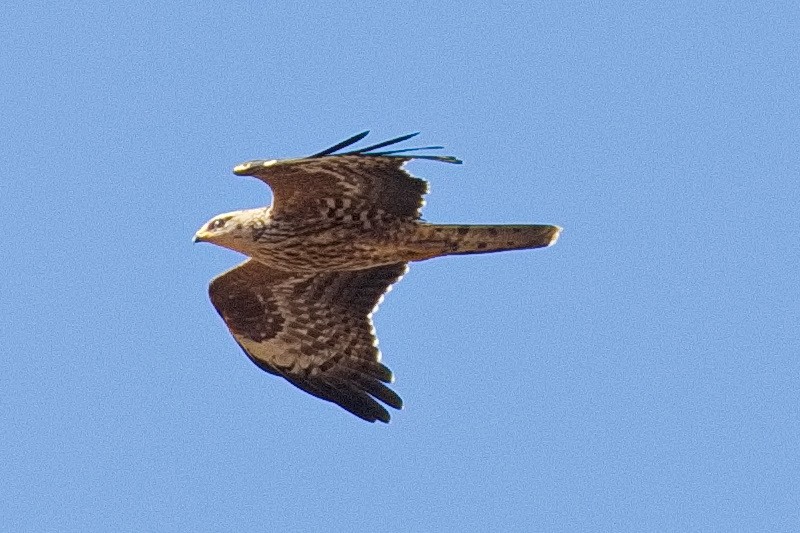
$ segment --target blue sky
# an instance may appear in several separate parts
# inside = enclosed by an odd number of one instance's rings
[[[0,164],[0,208],[3,215],[0,387],[0,531],[733,531],[790,531],[800,529],[800,369],[799,208],[800,204],[798,10],[795,3],[591,3],[319,2],[307,5],[271,2],[140,2],[127,6],[81,1],[72,3],[10,2],[0,18]],[[420,144],[443,144],[464,166],[415,161],[409,169],[432,182],[425,215],[430,222],[553,223],[565,227],[560,242],[547,250],[439,259],[415,265],[375,315],[382,349],[407,407],[387,426],[368,424],[257,369],[239,350],[206,298],[208,280],[241,260],[234,252],[189,242],[196,228],[216,213],[267,204],[270,196],[263,184],[229,172],[242,160],[311,154],[367,128],[375,142],[416,130]]]

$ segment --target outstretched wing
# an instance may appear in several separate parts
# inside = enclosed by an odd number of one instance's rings
[[[409,134],[360,149],[338,154],[336,152],[361,140],[369,132],[364,132],[307,158],[276,160],[259,160],[249,161],[234,168],[234,174],[254,176],[268,184],[273,192],[272,217],[277,218],[299,218],[305,221],[336,218],[339,223],[350,221],[357,223],[367,220],[401,218],[419,219],[424,197],[427,192],[427,182],[413,176],[402,168],[411,159],[428,159],[452,163],[462,163],[452,156],[420,155],[410,154],[415,151],[442,148],[437,146],[384,151],[375,150],[406,140],[417,134]]]
[[[407,264],[401,263],[358,271],[349,271],[303,276],[273,269],[251,259],[212,280],[209,290],[211,301],[248,357],[263,370],[283,377],[306,392],[337,404],[364,420],[388,422],[391,415],[377,400],[399,410],[402,406],[402,399],[384,384],[392,381],[391,371],[381,363],[371,317],[383,294],[407,271]]]

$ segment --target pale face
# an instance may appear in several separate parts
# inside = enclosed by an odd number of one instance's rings
[[[193,242],[209,242],[227,248],[245,253],[253,245],[252,230],[253,222],[262,220],[264,213],[264,209],[255,209],[251,210],[238,211],[217,215],[202,226],[196,233]]]

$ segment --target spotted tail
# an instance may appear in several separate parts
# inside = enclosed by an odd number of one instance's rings
[[[420,252],[426,252],[422,259],[444,255],[475,254],[546,247],[555,243],[561,231],[561,227],[549,225],[455,225],[423,224],[418,227],[417,241],[421,246]]]

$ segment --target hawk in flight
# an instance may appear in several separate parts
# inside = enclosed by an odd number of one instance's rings
[[[402,169],[411,159],[424,159],[458,164],[462,161],[450,156],[420,155],[416,151],[442,148],[434,147],[380,150],[417,135],[410,134],[359,149],[341,152],[368,135],[366,131],[311,156],[293,159],[249,161],[234,167],[233,174],[253,176],[269,185],[274,197],[270,207],[236,211],[214,217],[197,232],[193,240],[213,243],[245,254],[249,259],[210,281],[210,300],[247,356],[261,369],[284,378],[306,392],[336,404],[364,420],[388,422],[391,416],[383,404],[400,410],[403,400],[386,385],[393,380],[391,371],[382,364],[371,316],[384,295],[406,272],[408,263],[446,255],[473,254],[544,247],[555,243],[561,228],[551,225],[447,225],[426,223],[420,218],[428,183]]]

